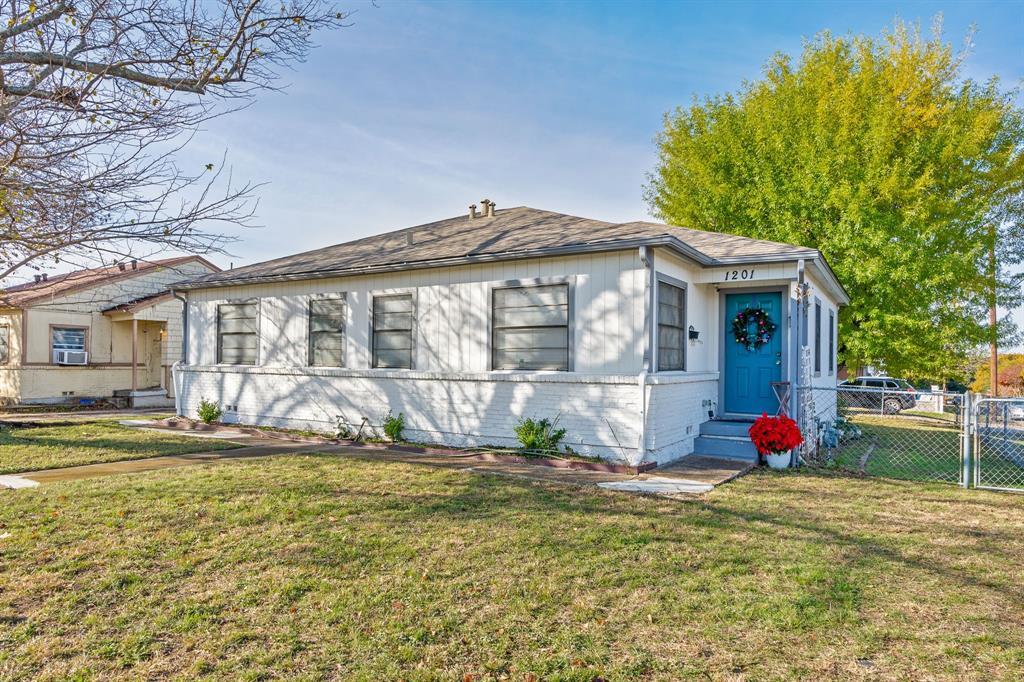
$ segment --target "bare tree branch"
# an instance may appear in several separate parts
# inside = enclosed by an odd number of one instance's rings
[[[46,263],[106,259],[112,254],[130,255],[141,250],[174,249],[199,253],[219,252],[232,240],[219,231],[219,226],[251,224],[255,185],[232,186],[225,162],[182,170],[175,158],[203,123],[246,107],[259,92],[274,88],[280,70],[306,59],[315,31],[346,26],[346,15],[324,0],[77,0],[9,0],[0,6],[0,182],[0,278]]]

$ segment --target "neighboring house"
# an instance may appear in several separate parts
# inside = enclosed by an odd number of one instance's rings
[[[815,350],[814,381],[835,386],[836,315],[849,298],[820,253],[813,249],[645,222],[616,224],[523,207],[499,210],[485,204],[485,216],[470,214],[211,275],[186,284],[188,325],[187,360],[176,377],[180,388],[179,413],[194,416],[201,397],[220,402],[227,420],[332,431],[339,421],[356,432],[364,420],[377,429],[387,411],[405,414],[407,440],[459,445],[516,445],[513,429],[520,417],[557,417],[573,450],[631,463],[672,460],[691,452],[709,417],[744,418],[779,410],[772,381],[797,381],[798,335]],[[779,328],[764,347],[750,351],[733,339],[732,318],[746,307],[763,309]],[[804,283],[808,305],[798,308],[798,292]],[[698,451],[724,444],[697,441]],[[802,330],[791,323],[807,312]]]
[[[130,405],[167,404],[171,386],[170,366],[181,358],[182,302],[173,297],[169,287],[175,283],[220,271],[216,266],[196,255],[155,261],[131,261],[108,267],[77,271],[54,276],[37,275],[33,282],[10,287],[0,293],[0,400],[6,403],[56,403],[122,395]]]

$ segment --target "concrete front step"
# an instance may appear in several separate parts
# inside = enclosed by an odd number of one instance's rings
[[[745,421],[711,420],[702,423],[699,428],[699,434],[694,443],[694,454],[730,458],[750,462],[757,462],[758,456],[755,447],[751,441],[749,435],[750,422]]]
[[[736,437],[714,436],[698,436],[694,442],[694,454],[757,461],[757,452],[753,443],[749,440]]]
[[[699,429],[700,436],[725,436],[749,438],[749,432],[752,422],[742,421],[720,420],[712,420],[701,423]]]

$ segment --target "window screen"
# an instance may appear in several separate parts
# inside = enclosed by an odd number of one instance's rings
[[[80,328],[53,327],[51,332],[52,336],[51,340],[53,350],[81,351],[85,351],[86,329]]]
[[[412,294],[374,296],[372,321],[373,337],[373,368],[412,368],[413,340],[413,324],[414,316]]]
[[[657,369],[661,371],[685,370],[685,289],[663,282],[658,282],[658,346]]]
[[[569,371],[569,327],[568,284],[557,284],[493,289],[492,302],[492,369]]]
[[[0,364],[8,364],[10,360],[10,353],[9,349],[10,339],[10,328],[6,325],[0,325]]]
[[[218,362],[223,364],[256,365],[258,356],[258,302],[252,302],[218,305]]]
[[[817,374],[821,372],[822,328],[822,308],[820,300],[815,300],[815,316],[814,339],[814,370]]]
[[[341,297],[312,299],[309,303],[309,364],[313,366],[344,367],[345,317],[345,299]]]

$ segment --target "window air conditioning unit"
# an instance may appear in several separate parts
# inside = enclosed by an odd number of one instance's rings
[[[86,365],[88,360],[88,353],[84,351],[60,350],[53,350],[53,360],[54,364],[65,365]]]

